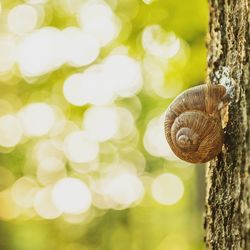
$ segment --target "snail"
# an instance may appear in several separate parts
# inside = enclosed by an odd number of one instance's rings
[[[165,136],[173,152],[182,160],[192,163],[204,163],[211,160],[221,152],[223,141],[223,131],[221,123],[220,111],[221,105],[226,95],[226,88],[222,85],[212,85],[204,84],[189,89],[177,96],[167,109],[165,119]]]

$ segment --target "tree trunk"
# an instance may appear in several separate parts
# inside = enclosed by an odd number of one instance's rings
[[[250,0],[209,0],[210,14],[209,32],[207,41],[208,53],[208,60],[207,81],[213,84],[226,84],[229,88],[230,96],[226,114],[223,119],[225,135],[224,144],[222,152],[215,160],[211,161],[207,171],[206,210],[205,219],[206,241],[206,245],[208,249],[216,249],[220,250],[227,249],[241,249],[250,250],[250,78],[250,64],[249,59],[250,55],[249,44],[250,46],[249,15]]]

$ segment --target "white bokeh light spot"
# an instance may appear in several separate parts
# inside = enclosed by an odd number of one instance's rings
[[[86,132],[82,131],[76,131],[71,133],[65,138],[64,143],[64,151],[68,159],[73,162],[78,163],[90,162],[96,158],[99,152],[99,146],[97,142],[90,138],[88,134]]]
[[[82,6],[79,11],[79,23],[84,32],[88,33],[96,37],[102,46],[105,46],[115,38],[117,37],[120,28],[118,19],[113,13],[110,7],[106,4],[102,2],[93,2],[89,1]]]
[[[136,176],[129,173],[120,173],[110,180],[110,183],[106,183],[108,184],[107,191],[108,195],[111,196],[114,201],[119,204],[123,205],[128,206],[140,199],[143,195],[144,193],[144,189],[142,184],[139,178]]]
[[[36,181],[31,177],[27,176],[23,176],[14,183],[11,189],[11,194],[14,201],[21,207],[25,208],[29,208],[33,206],[34,199],[39,187]]]
[[[176,203],[182,198],[184,191],[184,186],[182,180],[177,176],[173,174],[166,173],[156,177],[152,184],[152,194],[155,200],[162,204],[167,205],[172,205]]]
[[[142,87],[142,76],[140,64],[134,59],[126,55],[112,55],[108,57],[107,57],[105,61],[103,66],[105,75],[112,85],[114,89],[117,94],[123,97],[130,97],[135,95]]]
[[[92,66],[85,71],[83,75],[84,77],[84,87],[86,98],[88,98],[88,102],[91,104],[96,105],[103,105],[107,104],[112,103],[115,97],[115,91],[114,87],[107,77],[104,71],[102,63],[98,65],[96,65]]]
[[[41,184],[46,185],[47,185],[51,184],[60,179],[67,176],[67,172],[66,170],[64,161],[58,157],[44,157],[39,163],[37,170],[37,178]]]
[[[118,129],[118,116],[115,107],[94,107],[88,110],[87,110],[84,116],[83,126],[86,130],[89,135],[94,139],[101,142],[105,141],[113,137],[114,136]]]
[[[35,197],[34,204],[34,208],[38,215],[45,219],[54,219],[58,217],[62,214],[62,211],[57,208],[54,203],[52,197],[52,191],[51,187],[47,187],[38,191]]]
[[[180,42],[178,38],[176,37],[174,33],[167,33],[158,25],[150,25],[152,26],[147,26],[144,30],[142,36],[142,44],[144,48],[148,53],[163,59],[167,59],[172,57],[176,55],[180,48]]]
[[[15,39],[11,36],[1,36],[0,39],[0,72],[6,72],[12,69],[13,66],[15,62],[16,54],[16,43]]]
[[[124,209],[134,205],[138,203],[142,199],[144,195],[144,188],[142,183],[139,177],[130,169],[125,166],[121,165],[119,169],[117,169],[103,177],[94,181],[92,184],[92,189],[96,195],[97,195],[93,201],[96,206],[102,208]]]
[[[52,127],[55,121],[55,117],[53,109],[47,104],[45,103],[32,103],[22,109],[19,113],[19,115],[24,131],[25,134],[29,136],[41,136],[47,134]]]
[[[69,64],[76,67],[79,67],[87,65],[91,63],[96,59],[98,55],[100,50],[99,43],[96,38],[86,33],[79,29],[74,27],[71,27],[64,30],[63,29],[63,33],[65,37],[65,47],[66,59]]]
[[[22,137],[23,132],[21,124],[18,118],[12,115],[7,115],[0,117],[0,145],[4,147],[12,147],[18,144],[20,141]]]
[[[180,161],[180,159],[175,156],[167,142],[165,137],[164,124],[165,114],[162,115],[154,118],[148,123],[148,124],[145,132],[143,141],[145,149],[147,150],[147,152],[154,156],[161,157],[163,157],[169,160],[175,160]]]
[[[125,108],[122,107],[118,107],[116,108],[117,112],[119,124],[118,125],[118,130],[115,136],[115,138],[120,139],[124,138],[128,136],[134,131],[135,127],[135,125],[134,118],[129,110]]]
[[[81,106],[87,104],[87,103],[95,105],[103,105],[107,104],[112,103],[115,98],[115,90],[113,85],[111,81],[107,78],[105,73],[104,73],[102,65],[93,65],[86,70],[82,73],[73,74],[67,78],[64,84],[63,91],[65,97],[68,102],[76,106]]]
[[[65,53],[64,48],[63,37],[62,33],[58,29],[50,27],[46,27],[38,30],[26,36],[21,42],[18,49],[17,62],[21,72],[25,76],[30,77],[34,77],[42,75],[47,73],[60,67],[65,61]]]
[[[60,180],[55,185],[52,192],[53,201],[56,207],[60,210],[65,213],[74,214],[79,214],[85,212],[90,208],[92,200],[90,191],[86,184],[80,180],[75,178],[68,177]]]
[[[35,29],[38,19],[38,14],[35,8],[31,6],[26,4],[21,4],[23,5],[18,5],[11,9],[8,15],[7,21],[8,25],[10,31],[16,34],[21,35],[30,32]]]
[[[74,105],[77,106],[81,106],[87,103],[87,98],[85,98],[84,87],[83,85],[84,83],[83,75],[78,73],[79,74],[74,74],[68,77],[64,83],[63,90],[64,96],[69,103]]]

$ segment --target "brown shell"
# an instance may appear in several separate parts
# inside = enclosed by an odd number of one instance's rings
[[[167,110],[165,120],[165,136],[173,152],[181,159],[193,163],[203,163],[211,160],[220,153],[223,143],[223,130],[221,125],[220,114],[218,107],[226,93],[226,88],[221,85],[200,85],[187,90],[175,98],[175,99],[170,105]]]

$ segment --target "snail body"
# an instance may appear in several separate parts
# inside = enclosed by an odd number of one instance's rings
[[[220,112],[219,108],[223,98],[226,94],[226,88],[221,85],[210,85],[204,84],[188,89],[178,96],[175,99],[170,105],[167,110],[165,118],[165,136],[173,152],[182,160],[192,163],[203,163],[211,160],[220,153],[223,143],[223,130],[221,124]]]

